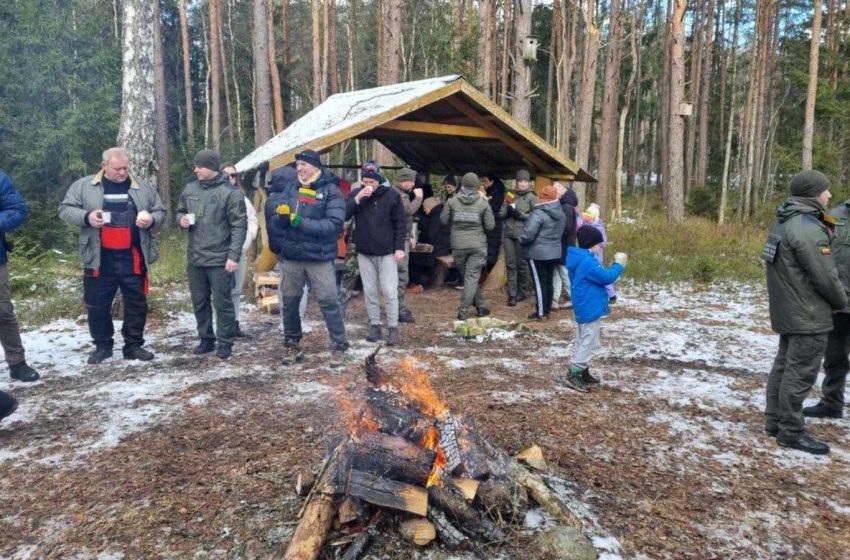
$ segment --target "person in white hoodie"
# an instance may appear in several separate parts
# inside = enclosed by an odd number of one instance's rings
[[[244,195],[247,217],[247,231],[235,277],[234,287],[231,293],[234,307],[236,324],[236,336],[242,338],[247,337],[246,333],[240,328],[239,318],[240,300],[242,293],[242,288],[247,268],[247,254],[249,249],[256,239],[258,232],[258,222],[257,215],[249,198]],[[225,164],[220,171],[227,174],[230,184],[233,188],[241,190],[238,174],[233,164]]]

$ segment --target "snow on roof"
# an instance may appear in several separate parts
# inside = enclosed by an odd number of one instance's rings
[[[364,122],[386,111],[439,89],[461,78],[460,74],[427,79],[332,95],[325,101],[248,155],[236,164],[237,171],[242,172],[255,168],[277,156],[298,148],[314,140],[334,133],[356,124]]]

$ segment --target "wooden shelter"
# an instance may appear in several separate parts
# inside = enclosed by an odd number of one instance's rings
[[[585,182],[596,181],[592,176],[524,125],[518,122],[459,75],[441,77],[337,94],[332,96],[237,163],[236,168],[241,173],[263,168],[266,164],[271,169],[292,163],[297,153],[306,149],[326,152],[336,145],[352,139],[373,139],[379,141],[409,166],[417,170],[441,174],[489,171],[506,178],[512,177],[518,169],[525,168],[538,178],[537,187],[554,180]]]

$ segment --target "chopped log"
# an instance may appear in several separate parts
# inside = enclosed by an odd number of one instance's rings
[[[448,519],[445,514],[435,508],[430,508],[428,514],[428,519],[432,522],[441,542],[450,550],[455,550],[467,548],[469,541]]]
[[[333,497],[323,494],[315,494],[307,506],[283,556],[283,560],[315,560],[318,556],[326,535],[331,525],[336,507]]]
[[[480,484],[477,480],[466,478],[459,478],[455,477],[451,479],[451,483],[456,487],[461,490],[466,500],[471,501],[475,499]]]
[[[312,472],[306,469],[299,469],[296,476],[295,490],[297,495],[301,497],[307,496],[310,492],[315,483],[315,477]]]
[[[539,470],[543,470],[547,469],[547,465],[540,447],[536,445],[532,445],[532,446],[522,451],[516,455],[516,459],[524,462],[534,468]]]
[[[436,531],[434,525],[426,519],[409,519],[399,524],[399,533],[405,538],[418,546],[425,546],[434,540],[436,536]]]
[[[342,501],[338,509],[338,517],[340,525],[344,525],[358,519],[359,515],[359,508],[357,502],[354,498],[349,497]]]
[[[495,542],[505,540],[505,533],[489,519],[483,516],[466,502],[462,493],[457,489],[451,486],[442,486],[434,485],[428,488],[428,495],[430,504],[443,512],[466,534],[475,537],[479,537],[489,542]]]
[[[469,478],[477,479],[481,479],[490,474],[489,462],[480,442],[481,438],[472,420],[467,418],[459,417],[456,423],[458,441],[461,451],[461,458],[463,466],[463,470]]]
[[[401,395],[390,391],[371,388],[366,390],[366,397],[370,410],[370,417],[378,424],[380,431],[387,434],[399,436],[410,441],[417,442],[423,441],[430,428],[434,425],[435,420],[425,416]]]
[[[492,477],[481,483],[478,488],[477,501],[489,517],[494,520],[497,524],[502,525],[521,522],[528,507],[528,496],[524,487],[510,479],[497,477]]]
[[[347,451],[352,468],[396,481],[408,483],[420,486],[424,486],[427,481],[434,463],[436,452],[414,444],[401,437],[386,435],[378,433],[363,433],[360,442],[349,444]]]
[[[428,495],[425,489],[408,484],[380,478],[369,473],[351,469],[345,491],[348,496],[360,498],[370,503],[381,506],[409,512],[422,516],[426,516],[428,509]]]

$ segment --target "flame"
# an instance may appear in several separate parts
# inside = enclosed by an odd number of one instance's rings
[[[449,410],[447,404],[435,393],[428,374],[425,370],[418,368],[412,360],[405,358],[400,362],[400,368],[402,375],[393,377],[389,383],[407,396],[420,408],[421,412],[427,415],[439,418],[445,415]]]
[[[448,462],[441,446],[439,446],[439,433],[437,429],[432,426],[425,435],[421,443],[423,447],[433,450],[437,452],[432,469],[426,484],[426,488],[433,485],[442,486],[442,481],[441,476],[444,469]]]
[[[354,436],[364,431],[378,432],[380,427],[369,414],[368,406],[364,405],[359,407],[350,399],[341,392],[338,392],[337,399],[340,409],[344,415],[347,428],[350,434]]]

